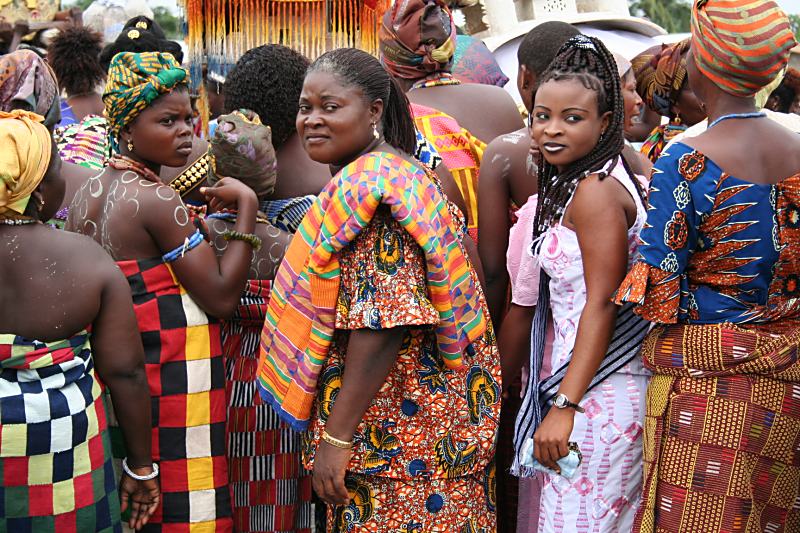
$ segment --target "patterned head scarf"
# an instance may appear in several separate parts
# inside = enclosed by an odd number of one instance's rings
[[[722,90],[735,96],[750,97],[774,80],[787,65],[791,49],[797,44],[791,29],[789,19],[773,0],[696,0],[692,12],[691,26],[692,36],[692,54],[699,71]]]
[[[637,85],[637,91],[647,106],[657,113],[670,118],[674,118],[672,108],[676,104],[687,77],[686,70],[686,60],[689,47],[689,39],[670,45],[657,45],[638,55],[632,62]]]
[[[55,127],[61,121],[59,92],[57,80],[52,68],[37,54],[30,50],[21,49],[0,57],[0,111],[10,111],[14,109],[21,109],[35,113],[44,117],[44,125],[49,128]]]
[[[21,215],[27,207],[31,195],[42,181],[50,164],[52,145],[50,133],[43,123],[43,117],[34,113],[18,109],[10,112],[0,111],[0,218]]]
[[[227,176],[237,178],[252,189],[260,199],[270,195],[274,189],[277,175],[276,155],[271,139],[271,128],[263,125],[257,113],[244,109],[218,117],[218,125],[210,142],[209,152],[213,156],[208,181],[209,185],[214,185],[220,177]]]
[[[176,87],[186,83],[187,74],[171,54],[158,52],[132,53],[118,53],[112,60],[103,99],[105,106],[105,114],[108,120],[109,131],[113,149],[119,151],[118,141],[121,130],[130,123],[149,105],[160,96],[169,92]]]
[[[396,3],[384,15],[382,24],[379,30],[380,52],[383,65],[394,77],[415,80],[439,71],[450,72],[456,47],[456,29],[449,9],[439,0],[409,0]]]

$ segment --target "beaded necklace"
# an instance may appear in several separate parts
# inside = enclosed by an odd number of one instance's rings
[[[14,226],[18,226],[34,224],[41,222],[35,219],[25,217],[27,218],[0,218],[0,225]]]
[[[745,113],[733,113],[724,115],[719,117],[712,122],[708,125],[707,129],[709,129],[721,122],[725,120],[735,119],[739,119],[758,118],[766,117],[766,113],[762,112],[749,112]]]
[[[129,170],[134,172],[146,180],[157,184],[164,185],[159,176],[155,174],[152,170],[141,163],[121,154],[115,154],[109,161],[109,166],[110,166],[118,170]]]
[[[459,85],[462,83],[453,77],[451,73],[437,73],[414,83],[410,90],[427,87],[454,85]]]

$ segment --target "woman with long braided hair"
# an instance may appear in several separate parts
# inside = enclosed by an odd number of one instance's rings
[[[630,531],[641,488],[641,435],[647,375],[636,355],[648,324],[631,313],[631,306],[619,308],[609,300],[628,270],[645,217],[643,188],[620,155],[624,146],[624,106],[619,77],[613,56],[599,40],[581,35],[569,39],[544,75],[534,98],[531,133],[542,153],[531,252],[524,253],[520,273],[512,288],[513,305],[535,308],[532,334],[513,335],[524,342],[500,344],[506,350],[518,352],[530,349],[531,368],[526,395],[516,423],[514,473],[523,477],[539,477],[541,500],[528,505],[539,509],[538,531]],[[552,349],[545,349],[545,338],[552,338]],[[504,359],[515,360],[514,354],[503,353]]]

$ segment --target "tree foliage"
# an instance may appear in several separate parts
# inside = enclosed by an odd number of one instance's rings
[[[796,14],[788,14],[788,18],[790,19],[791,26],[794,33],[796,37],[800,36],[800,15]]]
[[[630,4],[632,14],[646,18],[659,25],[670,33],[690,32],[691,5],[687,0],[632,0]]]
[[[162,6],[153,8],[155,21],[161,26],[167,38],[172,39],[181,39],[181,20],[176,16],[167,8]]]

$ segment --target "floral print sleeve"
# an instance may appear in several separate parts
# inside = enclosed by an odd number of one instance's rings
[[[372,221],[358,237],[342,252],[340,257],[341,281],[337,307],[336,328],[350,330],[367,328],[376,330],[404,326],[436,325],[439,321],[438,313],[428,298],[426,279],[426,270],[423,252],[413,239],[391,216],[387,208],[380,207]]]
[[[698,244],[698,212],[693,195],[695,181],[703,174],[705,167],[705,156],[680,143],[670,147],[670,153],[663,153],[654,168],[648,199],[647,221],[640,235],[639,257],[615,295],[615,303],[633,302],[639,305],[638,313],[649,321],[664,323],[677,323],[681,304],[681,294],[689,259]]]

